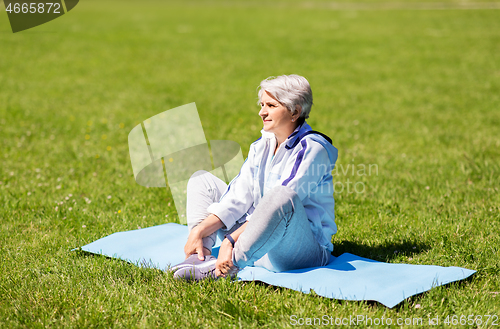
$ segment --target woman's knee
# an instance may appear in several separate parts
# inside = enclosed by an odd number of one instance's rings
[[[188,183],[189,185],[189,181],[197,180],[202,179],[203,176],[209,172],[205,170],[199,170],[194,173],[193,173],[189,179]]]
[[[208,173],[207,171],[203,170],[199,170],[194,173],[191,176],[188,181],[187,185],[187,189],[188,191],[194,188],[198,188],[200,184],[204,182],[204,175]]]
[[[299,197],[297,193],[292,189],[289,187],[280,185],[272,188],[268,193],[269,197],[276,203],[281,204],[291,203],[292,205],[298,202],[301,202]]]
[[[252,215],[252,218],[258,217],[260,221],[269,222],[276,221],[286,220],[290,219],[292,215],[298,211],[301,212],[300,208],[303,208],[301,201],[296,192],[290,188],[285,186],[276,186],[266,193],[258,205],[255,211],[256,215]]]

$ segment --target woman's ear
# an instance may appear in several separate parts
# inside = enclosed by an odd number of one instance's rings
[[[298,119],[300,116],[302,111],[302,107],[301,106],[297,104],[295,107],[295,111],[293,115],[292,116],[294,121],[298,120]]]

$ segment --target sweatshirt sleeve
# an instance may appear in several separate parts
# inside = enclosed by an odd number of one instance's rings
[[[320,188],[322,193],[331,192],[322,189],[331,189],[333,195],[333,187],[331,183],[331,173],[334,165],[331,161],[327,151],[320,143],[308,138],[304,138],[301,142],[302,147],[295,158],[287,165],[292,168],[284,171],[290,174],[284,176],[282,185],[292,188],[302,200],[314,193]]]
[[[214,203],[207,208],[207,211],[217,216],[223,223],[228,230],[233,227],[237,220],[247,213],[249,209],[253,204],[253,177],[254,169],[252,164],[255,153],[254,145],[252,144],[247,158],[241,168],[239,173],[230,183],[226,191],[222,196],[218,203]]]

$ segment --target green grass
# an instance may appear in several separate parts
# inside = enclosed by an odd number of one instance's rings
[[[441,325],[446,315],[500,315],[500,235],[500,10],[327,10],[319,0],[308,7],[300,3],[275,5],[252,1],[232,3],[226,2],[95,1],[85,0],[67,15],[37,28],[12,34],[5,12],[0,14],[0,205],[0,327],[232,327],[257,328],[290,326],[290,316],[307,317],[363,315],[373,317],[440,319]],[[479,271],[472,279],[438,288],[409,299],[392,310],[376,303],[338,301],[255,283],[234,283],[224,280],[195,284],[174,281],[169,274],[113,260],[69,251],[114,232],[178,221],[168,189],[147,189],[135,183],[128,152],[127,133],[139,122],[168,109],[196,101],[207,139],[235,140],[247,155],[249,144],[261,135],[255,89],[267,76],[292,73],[307,76],[316,98],[309,124],[330,136],[339,150],[338,173],[333,179],[347,187],[347,180],[365,188],[363,193],[336,192],[337,233],[334,237],[335,255],[348,252],[380,261],[465,267]],[[370,175],[341,171],[363,165],[377,165]]]

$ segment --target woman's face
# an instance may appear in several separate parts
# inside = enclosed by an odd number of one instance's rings
[[[260,101],[261,109],[259,113],[263,121],[263,127],[266,132],[271,132],[278,136],[279,135],[286,135],[285,138],[295,129],[296,125],[296,121],[291,121],[297,116],[292,116],[288,109],[280,103],[274,98],[266,91],[264,91]]]

